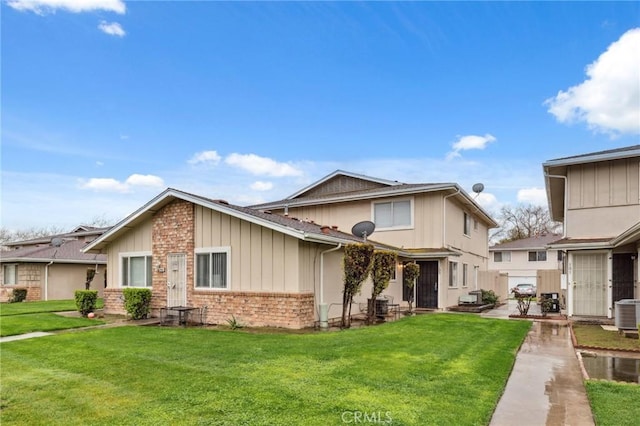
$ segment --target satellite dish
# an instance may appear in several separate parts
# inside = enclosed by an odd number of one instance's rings
[[[472,188],[473,192],[478,194],[482,192],[484,189],[484,185],[481,183],[475,183]]]
[[[51,245],[55,247],[60,247],[63,243],[63,239],[58,237],[56,237],[51,240]]]
[[[375,229],[375,224],[370,221],[363,221],[356,224],[352,227],[352,234],[357,237],[362,237],[366,243],[367,236],[372,234]]]

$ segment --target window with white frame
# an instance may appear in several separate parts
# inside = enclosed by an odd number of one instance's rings
[[[373,204],[373,221],[378,229],[402,227],[404,228],[412,226],[412,205],[411,200],[402,200],[398,201],[378,202]]]
[[[532,262],[541,261],[546,261],[547,259],[547,255],[546,251],[529,251],[528,254],[528,260]]]
[[[463,264],[462,269],[462,285],[463,287],[467,287],[468,285],[468,264]]]
[[[152,287],[152,257],[150,253],[123,253],[121,256],[121,286],[126,287]]]
[[[3,266],[3,285],[16,285],[18,278],[18,264],[7,264]]]
[[[465,211],[463,214],[463,221],[464,221],[463,225],[463,229],[464,235],[470,236],[471,224],[471,218]]]
[[[457,266],[458,266],[457,262],[449,262],[449,287],[457,287],[458,283],[458,271]]]
[[[228,289],[230,284],[230,247],[216,247],[196,250],[196,264],[195,287],[201,289]]]
[[[494,253],[494,262],[510,262],[511,260],[511,252],[509,251],[497,251],[495,252]]]

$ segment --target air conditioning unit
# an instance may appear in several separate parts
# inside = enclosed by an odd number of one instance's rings
[[[637,329],[640,321],[640,299],[622,299],[622,300],[615,302],[615,326],[619,329]]]

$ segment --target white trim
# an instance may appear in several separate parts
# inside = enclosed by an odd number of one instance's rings
[[[146,288],[150,289],[153,287],[152,276],[151,279],[151,286],[144,285],[146,286],[123,285],[122,280],[123,269],[122,271],[123,263],[123,258],[140,257],[153,257],[151,251],[140,251],[136,252],[122,252],[118,253],[118,288]],[[147,271],[146,264],[145,265],[145,284],[148,280],[146,275]],[[152,263],[151,267],[153,268],[153,263]],[[151,262],[154,262],[152,258]]]
[[[206,247],[196,248],[194,251],[194,262],[193,285],[194,290],[199,291],[230,291],[232,286],[231,285],[231,246],[218,246],[214,247]],[[226,287],[197,287],[197,254],[211,254],[214,253],[226,253]]]
[[[414,197],[406,197],[404,198],[389,198],[377,200],[370,203],[371,209],[371,221],[376,223],[375,218],[375,206],[379,204],[396,203],[404,202],[409,201],[410,217],[410,225],[405,225],[386,227],[378,227],[377,223],[375,231],[386,231],[407,230],[414,229]]]

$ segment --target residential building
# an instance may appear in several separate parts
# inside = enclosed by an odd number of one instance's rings
[[[86,245],[105,232],[109,228],[99,228],[87,226],[79,226],[70,232],[16,242],[5,243],[6,250],[0,251],[0,263],[2,270],[0,278],[0,301],[4,302],[10,299],[15,288],[27,288],[27,301],[73,299],[75,290],[85,289],[86,282],[91,276],[90,289],[98,290],[100,298],[105,285],[106,257],[100,254],[89,254],[82,252]]]
[[[621,299],[640,298],[638,286],[638,258],[640,247],[640,145],[626,147],[550,160],[543,164],[550,213],[553,220],[564,223],[564,237],[549,244],[548,249],[563,251],[566,255],[568,290],[567,310],[569,315],[584,316],[595,316],[613,318],[615,302]]]

